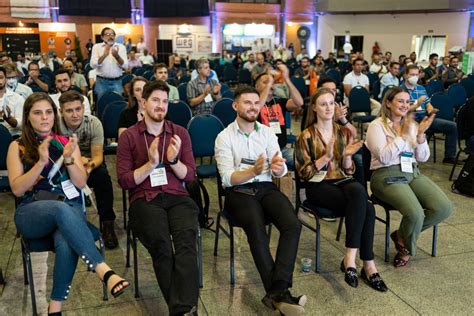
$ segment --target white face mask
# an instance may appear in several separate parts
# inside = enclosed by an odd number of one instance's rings
[[[413,76],[411,77],[410,77],[406,80],[411,84],[409,85],[415,86],[417,83],[419,79],[419,77],[417,76]]]
[[[18,84],[18,82],[17,78],[8,78],[6,84],[7,87],[12,90],[15,91]]]

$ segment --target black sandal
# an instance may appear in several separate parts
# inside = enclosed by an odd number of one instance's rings
[[[126,280],[124,279],[119,281],[112,287],[111,291],[110,289],[110,294],[115,298],[119,296],[124,293],[125,289],[129,287],[131,283]],[[103,277],[103,282],[107,285],[109,278],[113,275],[118,275],[112,270],[110,270],[106,272]],[[116,292],[113,291],[120,285],[124,286],[118,291]],[[128,285],[125,286],[123,284],[126,282],[128,282]]]

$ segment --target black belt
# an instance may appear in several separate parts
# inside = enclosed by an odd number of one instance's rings
[[[97,75],[97,77],[102,79],[110,81],[121,80],[122,78],[122,76],[117,77],[113,78],[108,78]]]

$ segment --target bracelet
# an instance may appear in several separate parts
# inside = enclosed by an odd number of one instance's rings
[[[339,120],[339,124],[343,126],[347,125],[348,123],[349,125],[349,120],[346,119],[346,122],[344,123],[341,122],[341,120]]]
[[[74,158],[75,157],[71,157],[71,161],[69,162],[70,163],[66,162],[66,158],[65,157],[64,164],[65,166],[69,166],[74,165],[74,161],[75,163]]]

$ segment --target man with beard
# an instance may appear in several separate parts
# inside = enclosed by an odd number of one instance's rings
[[[75,69],[73,62],[70,60],[65,60],[63,64],[63,67],[67,70],[70,75],[71,80],[71,84],[76,86],[80,88],[82,92],[83,96],[87,94],[87,83],[85,78],[84,75],[78,73],[74,71]]]
[[[438,61],[438,54],[434,53],[431,53],[429,57],[429,66],[425,68],[424,67],[425,79],[426,83],[428,83],[432,80],[438,79],[439,75],[438,66],[437,67]]]
[[[4,125],[9,131],[11,135],[15,138],[19,137],[21,133],[21,128],[23,116],[23,105],[25,100],[23,97],[11,90],[6,88],[7,80],[7,74],[5,68],[0,66],[0,124]]]
[[[26,100],[27,97],[33,93],[32,89],[28,86],[19,82],[22,76],[22,74],[18,69],[15,63],[9,63],[4,66],[4,67],[6,71],[7,82],[6,84],[8,89],[9,89],[17,93],[21,96]]]
[[[292,278],[301,229],[301,224],[290,201],[272,182],[272,175],[276,177],[283,177],[287,172],[285,161],[282,157],[276,136],[271,128],[257,122],[261,106],[259,93],[255,88],[248,86],[240,86],[235,92],[233,107],[237,114],[237,119],[218,135],[215,144],[215,156],[219,172],[222,178],[222,183],[225,188],[225,207],[231,214],[238,226],[243,228],[246,234],[254,261],[261,277],[266,294],[262,300],[267,307],[278,310],[284,315],[298,315],[303,313],[306,296],[293,297],[288,289],[292,286]],[[272,256],[269,247],[269,240],[265,227],[265,218],[270,219],[280,232],[280,236],[275,260]]]
[[[168,78],[168,70],[165,64],[163,63],[159,63],[154,66],[153,71],[153,72],[155,76],[155,80],[160,80],[165,82],[168,86],[170,90],[169,93],[169,101],[172,101],[179,100],[179,93],[176,87],[172,85],[171,85],[167,82]]]
[[[177,79],[178,81],[182,77],[186,75],[186,69],[182,67],[181,66],[181,58],[177,55],[172,58],[173,62],[169,70],[169,78]]]
[[[113,207],[113,189],[111,179],[104,160],[103,149],[104,140],[103,127],[99,119],[92,115],[85,114],[84,107],[83,96],[75,91],[68,91],[61,94],[59,98],[61,118],[60,122],[62,133],[67,136],[77,135],[81,154],[81,159],[88,176],[87,185],[94,190],[104,243],[108,249],[115,249],[118,245],[118,241],[115,233],[114,226],[115,215]]]
[[[58,108],[60,110],[60,104],[59,99],[62,93],[69,91],[72,87],[70,73],[64,68],[60,68],[55,73],[55,82],[57,93],[53,94],[50,94],[50,96]],[[84,97],[83,102],[85,114],[90,115],[91,111],[90,103],[88,98]]]
[[[169,88],[164,81],[151,81],[144,86],[142,96],[144,103],[144,119],[126,130],[120,135],[117,156],[117,165],[118,181],[122,188],[129,191],[130,209],[130,227],[148,251],[152,258],[154,270],[161,290],[168,305],[170,315],[190,315],[197,314],[198,293],[198,270],[196,244],[198,228],[198,208],[182,184],[195,179],[195,164],[190,137],[186,129],[165,119],[168,108],[168,96]]]
[[[91,67],[97,70],[97,77],[94,88],[97,95],[98,99],[105,93],[110,91],[114,91],[121,95],[123,94],[122,77],[124,70],[128,69],[128,63],[125,45],[115,42],[115,32],[112,28],[104,27],[101,32],[101,37],[103,42],[95,44],[92,50],[92,54],[90,62]]]

